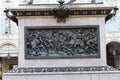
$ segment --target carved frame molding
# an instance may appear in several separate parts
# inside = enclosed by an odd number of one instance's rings
[[[74,9],[70,8],[69,13],[70,17],[71,16],[77,15],[75,16],[84,15],[108,15],[112,9],[103,9],[105,8],[101,9],[93,8],[89,9],[85,8],[87,9],[83,9],[77,8],[79,9]],[[13,15],[18,16],[51,16],[55,15],[53,14],[53,10],[51,9],[46,9],[48,10],[44,9],[45,10],[40,9],[34,10],[36,9],[32,10],[31,10],[27,9],[29,10],[13,10],[15,11],[11,10],[11,13],[12,11]]]

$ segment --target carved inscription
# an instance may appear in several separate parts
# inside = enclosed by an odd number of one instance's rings
[[[97,27],[87,28],[81,27],[83,28],[43,28],[26,28],[26,32],[25,37],[26,38],[25,43],[25,58],[66,58],[73,57],[71,58],[78,57],[97,57],[99,56],[99,52],[98,35],[98,29]]]

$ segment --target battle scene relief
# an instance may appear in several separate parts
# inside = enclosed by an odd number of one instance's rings
[[[26,28],[25,41],[25,57],[26,59],[33,58],[72,58],[76,57],[80,58],[89,57],[99,57],[99,43],[98,36],[99,38],[98,28],[96,27],[89,27],[87,28],[81,27],[77,28],[43,28]]]

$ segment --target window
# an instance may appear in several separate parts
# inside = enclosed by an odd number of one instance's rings
[[[16,49],[13,45],[9,44],[5,44],[7,45],[2,46],[1,50],[4,51],[9,51],[7,50],[12,51],[16,51]]]
[[[106,47],[107,55],[107,65],[112,66],[118,69],[120,69],[120,61],[119,63],[120,59],[120,43],[116,42],[111,42],[109,43],[108,43]]]
[[[4,28],[3,32],[4,30],[3,34],[13,34],[17,33],[18,30],[16,29],[18,29],[15,23],[9,19],[7,18],[5,18],[5,23]]]
[[[11,32],[10,20],[7,18],[5,18],[5,34],[10,34]]]

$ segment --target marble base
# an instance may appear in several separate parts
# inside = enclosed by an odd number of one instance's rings
[[[3,80],[119,80],[120,78],[120,72],[119,70],[114,68],[110,66],[98,66],[96,67],[48,67],[44,68],[46,67],[40,68],[17,68],[12,70],[7,73],[4,73],[3,76]]]
[[[99,71],[93,71],[87,72],[89,71],[86,71],[82,72],[56,72],[50,73],[52,72],[42,73],[5,73],[3,77],[3,80],[120,80],[120,71],[101,71],[103,72]]]

